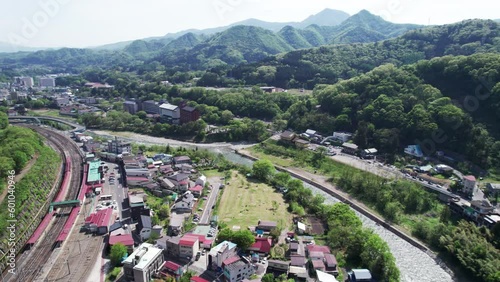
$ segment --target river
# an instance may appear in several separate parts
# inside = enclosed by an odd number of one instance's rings
[[[377,234],[387,243],[396,260],[396,264],[401,273],[401,282],[444,282],[453,281],[450,275],[442,268],[427,254],[365,216],[355,211],[363,223],[363,226],[373,230]],[[251,166],[253,161],[243,157],[234,153],[234,149],[239,149],[251,146],[251,144],[232,144],[228,143],[204,144],[196,144],[179,141],[175,141],[132,133],[119,133],[117,136],[130,141],[145,144],[159,144],[166,145],[167,143],[174,147],[179,146],[190,148],[198,147],[218,154],[222,154],[229,160],[236,163]],[[326,203],[335,203],[340,201],[321,190],[304,182],[304,186],[312,190],[313,194],[320,194],[324,196]],[[93,133],[106,137],[114,136],[114,133],[106,131],[96,131]]]

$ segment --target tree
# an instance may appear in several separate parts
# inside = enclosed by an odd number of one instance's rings
[[[121,262],[123,258],[127,253],[127,249],[126,246],[121,243],[114,244],[111,248],[110,256],[111,262],[114,266],[118,266]]]
[[[242,249],[242,250],[246,250],[248,248],[254,243],[255,243],[255,238],[254,236],[250,230],[240,230],[233,233],[233,237],[231,241],[238,245],[238,247]]]
[[[263,276],[261,281],[264,282],[274,282],[274,275],[271,273],[267,273],[269,274],[266,274]]]
[[[254,177],[261,180],[266,181],[266,182],[274,175],[275,169],[273,165],[269,160],[263,159],[255,162],[252,167],[252,172]]]
[[[7,114],[6,114],[2,112],[0,112],[0,129],[4,129],[8,126],[9,122],[8,123],[8,118]]]

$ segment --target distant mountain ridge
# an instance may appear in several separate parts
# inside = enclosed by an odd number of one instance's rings
[[[209,37],[204,41],[190,49],[175,50],[174,48],[164,48],[158,57],[152,59],[162,62],[167,65],[173,65],[193,69],[204,69],[216,66],[256,62],[268,56],[299,49],[303,49],[338,43],[359,43],[374,42],[399,36],[412,29],[420,28],[422,26],[407,24],[395,24],[386,21],[364,10],[350,17],[337,26],[326,26],[310,25],[302,30],[291,25],[286,25],[276,33],[260,27],[237,25]],[[325,22],[325,16],[332,13],[328,11],[307,20],[309,22],[316,20]],[[177,41],[173,40],[167,47]],[[330,23],[335,23],[333,19]]]

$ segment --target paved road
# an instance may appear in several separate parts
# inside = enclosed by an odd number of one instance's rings
[[[216,181],[217,178],[213,177],[209,179],[209,183],[212,185],[212,189],[208,196],[205,207],[200,218],[200,224],[208,224],[210,223],[212,208],[216,203],[218,193],[220,188],[221,180]]]

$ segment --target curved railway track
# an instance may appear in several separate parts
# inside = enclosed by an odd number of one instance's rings
[[[11,281],[34,281],[41,273],[47,260],[50,256],[55,246],[56,238],[61,232],[67,220],[67,216],[72,211],[70,206],[65,208],[61,208],[57,211],[57,215],[55,220],[46,231],[46,234],[30,252],[25,261],[17,263],[22,266],[19,272],[15,277],[11,277]],[[71,159],[71,176],[67,193],[65,200],[71,200],[76,199],[78,195],[81,182],[82,160],[82,154],[77,146],[72,142],[68,143],[68,137],[49,129],[35,126],[28,126],[40,134],[56,146],[63,155],[63,160]]]

